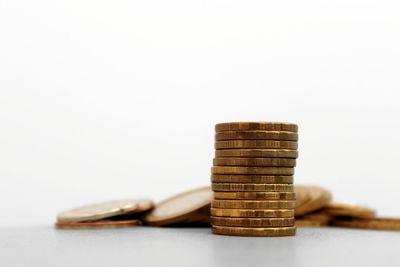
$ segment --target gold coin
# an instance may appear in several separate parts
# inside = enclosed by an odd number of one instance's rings
[[[281,227],[294,226],[294,221],[295,221],[294,217],[290,218],[239,218],[219,217],[211,217],[211,221],[212,225],[223,226],[246,227]]]
[[[290,167],[233,167],[219,166],[215,166],[211,168],[212,174],[244,174],[265,175],[293,175],[294,173],[294,168]]]
[[[57,222],[74,222],[91,221],[103,219],[112,217],[116,216],[143,212],[151,209],[154,207],[154,203],[149,200],[126,199],[122,200],[117,200],[87,205],[76,208],[62,212],[57,216]]]
[[[351,219],[347,219],[347,220],[343,218],[344,219],[337,219],[332,222],[331,225],[342,227],[355,228],[365,229],[382,230],[400,230],[400,219],[398,218],[375,218],[357,219],[353,218]]]
[[[264,158],[264,157],[269,158],[297,158],[298,156],[298,151],[294,150],[284,149],[226,149],[224,150],[216,150],[215,153],[215,157],[217,158],[234,157],[238,157],[245,158],[249,157]]]
[[[212,232],[215,234],[227,235],[240,236],[249,236],[266,237],[289,236],[294,236],[296,233],[296,228],[295,226],[287,227],[265,228],[232,227],[220,226],[213,225],[212,228]]]
[[[296,196],[294,192],[214,192],[214,198],[217,199],[230,199],[234,200],[236,199],[263,200],[295,200]]]
[[[294,209],[295,207],[295,201],[275,201],[277,200],[272,201],[240,200],[213,200],[211,206],[213,208],[237,209]]]
[[[295,211],[296,216],[303,215],[307,214],[320,209],[327,205],[331,200],[331,195],[329,191],[321,187],[315,186],[306,186],[308,187],[303,187],[306,191],[308,195],[308,200],[304,203],[301,205],[297,205]],[[295,191],[301,196],[301,192],[297,191],[296,190],[300,190],[301,186],[295,186]]]
[[[293,132],[273,131],[226,131],[222,132],[217,132],[215,135],[215,141],[230,140],[282,140],[297,141],[298,139],[298,134]]]
[[[328,225],[332,219],[333,217],[330,215],[326,213],[321,211],[316,211],[318,212],[315,212],[301,216],[296,217],[296,221],[297,219],[301,219],[313,221],[321,223],[323,225]]]
[[[251,175],[219,175],[215,174],[211,176],[211,181],[215,183],[244,183],[265,184],[292,184],[293,182],[293,176],[273,176]]]
[[[300,219],[296,218],[295,223],[296,226],[299,227],[320,227],[328,225],[320,222],[307,219]]]
[[[293,184],[254,184],[246,183],[242,184],[236,183],[212,183],[212,190],[218,192],[227,192],[232,191],[236,192],[247,191],[258,192],[256,191],[263,192],[293,192],[294,188]]]
[[[196,214],[200,211],[209,207],[213,197],[213,193],[209,187],[201,188],[189,191],[176,195],[165,200],[156,205],[154,209],[144,217],[144,222],[151,225],[157,225],[161,226],[171,224],[176,224],[181,223],[186,221],[195,214]]]
[[[135,226],[139,225],[142,223],[138,220],[133,219],[131,220],[101,220],[97,221],[77,222],[56,222],[54,226],[58,229],[102,229],[117,228],[121,228]]]
[[[255,148],[276,149],[289,149],[296,150],[298,147],[298,143],[294,141],[285,141],[265,140],[229,140],[225,141],[216,141],[215,144],[215,149],[248,149]]]
[[[296,165],[296,159],[274,158],[215,158],[212,163],[216,166],[265,166],[286,167],[295,167]]]
[[[216,132],[225,131],[236,131],[245,130],[243,131],[252,130],[275,131],[280,131],[297,132],[299,127],[295,124],[290,123],[272,122],[229,122],[227,123],[220,123],[215,125],[215,130]]]
[[[344,216],[363,219],[366,218],[374,218],[375,216],[375,210],[371,209],[370,208],[356,205],[341,203],[330,203],[326,205],[325,205],[323,209],[323,211],[331,215],[336,216]]]
[[[294,210],[292,209],[270,210],[272,209],[261,210],[239,209],[225,209],[211,208],[211,215],[213,216],[226,217],[237,217],[260,218],[289,218],[294,216]]]

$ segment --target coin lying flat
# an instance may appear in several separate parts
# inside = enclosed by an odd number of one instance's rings
[[[276,210],[266,209],[262,210],[238,209],[227,209],[211,208],[211,215],[213,216],[226,217],[239,217],[244,218],[242,217],[255,218],[289,218],[294,216],[294,210],[292,209],[284,209]]]
[[[298,151],[294,150],[284,149],[227,149],[221,150],[223,149],[219,150],[215,150],[215,157],[217,158],[232,157],[238,157],[245,158],[249,157],[264,158],[262,157],[271,158],[297,158],[298,156]]]
[[[260,166],[291,167],[295,167],[296,165],[296,159],[274,158],[215,158],[212,163],[216,166]]]
[[[259,140],[282,140],[297,141],[298,139],[298,134],[293,132],[273,131],[225,131],[223,132],[217,132],[215,135],[215,140],[219,141],[228,140],[254,140],[252,139]]]
[[[296,200],[296,194],[293,192],[214,192],[214,198],[217,199],[225,199],[240,200],[240,199],[244,200],[248,199],[249,200]]]
[[[375,216],[375,210],[371,209],[370,208],[361,206],[342,203],[330,203],[326,205],[325,204],[323,211],[331,215],[338,216],[344,216],[356,218],[374,218]]]
[[[76,222],[56,222],[54,226],[58,229],[101,229],[118,228],[122,228],[136,226],[141,224],[141,221],[133,219],[131,220],[100,220],[96,221]]]
[[[213,208],[239,209],[294,209],[295,207],[295,201],[285,201],[281,200],[277,201],[269,201],[247,200],[213,200],[211,206]]]
[[[218,192],[224,192],[235,191],[233,192],[242,191],[252,191],[257,192],[255,191],[266,192],[293,192],[294,188],[293,184],[256,184],[246,183],[242,184],[236,183],[212,183],[212,187],[213,191]]]
[[[270,122],[229,122],[227,123],[220,123],[215,125],[215,130],[216,132],[227,131],[252,130],[275,131],[280,131],[297,132],[299,127],[295,124],[290,123]]]
[[[246,149],[255,148],[276,149],[291,149],[296,150],[298,147],[298,143],[295,141],[286,141],[266,140],[229,140],[225,141],[216,141],[215,144],[215,149]]]
[[[331,225],[342,227],[357,228],[362,229],[385,230],[400,230],[400,219],[392,218],[379,218],[357,219],[353,218],[351,219],[337,219],[332,222]]]
[[[307,194],[308,198],[306,202],[305,202],[301,205],[297,205],[296,208],[295,212],[296,216],[307,214],[320,209],[327,205],[330,201],[331,199],[331,195],[329,191],[321,187],[315,186],[308,186],[303,188]],[[301,195],[302,193],[298,190],[302,187],[300,186],[296,186],[295,188],[296,194]]]
[[[211,223],[214,225],[223,226],[246,227],[281,227],[294,226],[294,221],[295,221],[294,217],[290,218],[239,218],[219,217],[211,217]]]
[[[295,225],[298,227],[320,227],[328,225],[323,223],[322,223],[318,221],[315,221],[307,219],[300,219],[296,218]]]
[[[219,166],[215,166],[211,168],[212,174],[245,174],[266,175],[293,175],[294,173],[294,168],[286,167],[231,167]]]
[[[215,174],[211,176],[211,181],[215,183],[244,183],[265,184],[292,184],[293,182],[293,176],[274,176],[252,175],[221,175]]]
[[[326,213],[321,211],[316,211],[318,212],[315,212],[298,217],[296,219],[310,220],[311,221],[318,222],[322,225],[327,225],[332,221],[333,217],[330,215]]]
[[[149,200],[126,199],[122,200],[117,200],[99,203],[87,205],[62,212],[57,216],[57,222],[74,222],[91,221],[109,218],[114,216],[130,214],[142,212],[146,211],[151,210],[154,206],[153,202]]]
[[[197,213],[199,210],[204,209],[210,206],[211,201],[213,197],[213,193],[209,187],[204,187],[179,194],[163,201],[156,205],[156,207],[148,214],[144,218],[144,222],[151,225],[157,225],[161,226],[171,224],[180,223],[185,221],[189,219],[192,215]]]
[[[294,236],[296,233],[296,227],[294,226],[289,227],[259,228],[238,227],[234,227],[220,226],[213,225],[212,228],[212,232],[215,234],[227,235],[246,236],[268,237],[281,236]]]

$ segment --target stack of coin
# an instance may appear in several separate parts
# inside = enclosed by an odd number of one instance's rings
[[[296,201],[293,183],[294,168],[296,164],[297,152],[298,129],[297,125],[288,123],[258,122],[236,122],[232,123],[223,123],[215,125],[215,157],[213,163],[211,180],[214,197],[211,208],[212,231],[216,234],[250,236],[295,236],[296,230],[294,217]]]

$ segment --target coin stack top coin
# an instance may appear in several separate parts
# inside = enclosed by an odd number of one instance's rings
[[[298,131],[297,125],[289,123],[269,122],[233,122],[229,123],[220,123],[215,126],[215,156],[211,170],[212,174],[211,179],[214,196],[211,207],[212,232],[216,234],[248,236],[291,236],[296,234],[296,228],[294,219],[296,200],[293,184],[294,167],[296,166]]]

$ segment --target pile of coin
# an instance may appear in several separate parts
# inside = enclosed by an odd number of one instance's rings
[[[211,220],[213,233],[227,235],[256,236],[291,236],[296,234],[295,218],[294,220],[296,200],[293,183],[294,168],[296,164],[298,141],[298,128],[297,124],[268,122],[236,122],[232,123],[220,123],[215,126],[215,156],[213,163],[211,180],[214,193],[211,209]]]

